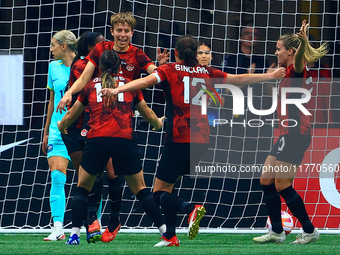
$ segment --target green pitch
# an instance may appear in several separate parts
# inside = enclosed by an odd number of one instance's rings
[[[225,254],[235,254],[239,255],[246,254],[283,254],[287,255],[302,254],[340,254],[340,235],[330,235],[322,234],[318,242],[305,245],[289,245],[289,242],[295,240],[295,234],[290,234],[284,244],[277,244],[273,243],[265,244],[256,244],[251,240],[258,234],[200,234],[193,240],[189,240],[185,234],[177,234],[181,242],[179,247],[163,247],[155,248],[152,246],[159,241],[159,235],[155,234],[140,234],[118,233],[116,239],[110,243],[102,243],[88,244],[85,239],[85,233],[81,237],[81,244],[77,246],[69,246],[65,245],[65,241],[51,242],[44,242],[43,239],[47,234],[0,234],[0,254],[45,254],[49,255],[54,254],[80,254],[84,255],[91,254],[141,254],[145,255],[158,254],[204,254],[208,255]]]

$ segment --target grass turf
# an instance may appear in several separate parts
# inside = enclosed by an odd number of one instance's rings
[[[80,245],[74,246],[69,246],[65,245],[65,241],[51,242],[44,242],[43,239],[47,234],[0,234],[0,254],[65,254],[69,255],[74,254],[143,254],[147,255],[156,254],[244,254],[334,254],[340,254],[340,235],[330,235],[322,234],[319,242],[306,245],[289,245],[289,242],[295,240],[295,235],[290,234],[284,244],[277,244],[273,243],[263,244],[255,244],[251,239],[259,234],[200,234],[193,240],[189,240],[185,234],[177,234],[181,242],[179,247],[153,247],[159,240],[158,234],[141,234],[119,233],[114,241],[110,243],[101,243],[87,244],[85,237],[82,233]]]

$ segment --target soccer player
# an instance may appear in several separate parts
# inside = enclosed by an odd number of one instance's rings
[[[117,13],[111,16],[111,33],[114,38],[114,41],[110,41],[99,43],[93,48],[91,52],[86,58],[88,61],[84,70],[78,79],[74,82],[72,86],[65,94],[63,98],[59,103],[57,108],[62,112],[62,109],[72,101],[72,95],[80,91],[87,83],[93,75],[94,73],[98,72],[99,58],[105,50],[113,50],[117,52],[121,60],[121,72],[124,78],[132,80],[140,77],[141,72],[152,73],[156,67],[144,52],[131,44],[130,42],[133,35],[135,25],[137,23],[131,12],[125,13]],[[116,230],[120,222],[117,221],[117,216],[111,214],[108,231]],[[158,48],[158,60],[160,65],[166,62],[169,58],[169,54],[165,49],[162,54]],[[163,223],[161,226],[157,226],[162,236],[165,231],[165,226]],[[119,184],[117,177],[112,185],[118,186]],[[116,198],[111,201],[117,201],[116,205],[120,201],[116,192]],[[105,237],[109,233],[105,232],[103,234]]]
[[[138,79],[128,83],[115,89],[104,88],[101,91],[103,97],[111,97],[120,93],[139,89],[143,89],[161,83],[161,86],[165,93],[167,105],[167,138],[157,172],[154,187],[154,198],[157,203],[162,206],[165,215],[167,231],[165,235],[160,242],[155,245],[155,247],[166,246],[180,246],[175,232],[176,218],[177,212],[182,212],[189,215],[188,238],[192,239],[197,236],[199,229],[199,224],[206,211],[202,205],[196,205],[189,203],[172,193],[175,182],[184,175],[190,173],[190,168],[198,164],[200,158],[204,155],[208,148],[210,128],[206,115],[201,115],[201,107],[195,100],[203,87],[197,83],[204,80],[206,85],[210,83],[209,78],[218,78],[227,83],[241,86],[262,81],[280,78],[284,76],[284,68],[278,69],[271,74],[253,74],[231,75],[211,67],[199,65],[196,58],[197,52],[197,42],[191,35],[186,35],[178,38],[175,51],[176,63],[171,63],[160,66],[150,75],[144,78]]]
[[[88,227],[87,240],[89,242],[94,242],[101,239],[102,241],[109,242],[114,239],[120,227],[119,213],[121,205],[121,199],[123,188],[124,180],[122,176],[115,176],[111,160],[110,159],[106,167],[109,187],[110,209],[110,218],[108,226],[102,237],[100,230],[101,228],[98,220],[101,215],[101,202],[103,182],[103,174],[98,175],[88,200],[88,210],[89,218],[87,223]],[[62,134],[62,138],[66,146],[74,167],[78,173],[78,171],[83,153],[87,133],[89,129],[87,124],[88,118],[88,109],[86,109],[79,117],[68,129],[68,134]],[[96,44],[105,40],[102,34],[97,32],[84,32],[78,40],[77,54],[72,63],[69,83],[69,87],[71,87],[83,71],[88,61],[85,57],[86,57]],[[78,93],[73,95],[71,107],[77,99]],[[92,76],[92,80],[98,76],[96,71]]]
[[[110,50],[105,52],[101,55],[99,65],[102,72],[101,76],[94,79],[81,91],[75,104],[67,113],[59,124],[59,130],[62,132],[77,118],[84,109],[86,105],[89,105],[90,112],[90,119],[88,123],[90,127],[87,137],[87,141],[79,170],[78,185],[74,193],[72,204],[72,231],[67,244],[74,245],[79,244],[80,228],[87,215],[87,198],[90,191],[98,174],[102,173],[109,158],[112,158],[113,166],[117,175],[123,175],[132,192],[140,201],[144,210],[158,227],[162,225],[162,215],[159,207],[153,199],[152,193],[145,186],[141,162],[139,157],[137,144],[133,139],[132,116],[132,107],[135,106],[142,116],[157,130],[162,127],[162,121],[164,117],[159,119],[151,109],[146,105],[141,91],[136,91],[118,96],[118,101],[107,99],[103,100],[98,94],[102,87],[108,87],[112,88],[127,82],[122,76],[118,76],[118,72],[120,67],[120,59],[116,52]]]
[[[47,156],[48,164],[51,171],[51,179],[50,204],[54,227],[53,231],[48,237],[44,238],[44,241],[51,241],[64,240],[65,236],[63,230],[63,226],[65,206],[65,187],[67,167],[70,159],[65,145],[64,144],[57,126],[57,121],[60,121],[64,115],[64,113],[59,113],[54,110],[62,97],[63,97],[68,81],[70,73],[70,68],[73,60],[76,54],[77,42],[76,36],[70,30],[61,30],[52,37],[50,50],[55,60],[49,63],[47,88],[50,90],[50,99],[47,114],[42,145],[42,150]]]
[[[210,66],[211,64],[212,57],[211,48],[209,44],[205,42],[202,42],[199,46],[197,50],[197,60],[200,65],[205,65]]]
[[[273,229],[266,234],[252,239],[256,242],[261,243],[274,242],[283,243],[287,237],[283,230],[281,220],[281,201],[280,196],[285,200],[288,207],[293,214],[300,222],[303,228],[303,233],[298,235],[296,240],[290,244],[307,244],[315,241],[319,239],[319,232],[314,227],[309,218],[302,199],[292,186],[296,172],[311,141],[311,129],[309,121],[309,116],[304,115],[294,104],[287,107],[287,114],[283,116],[279,96],[277,113],[279,121],[280,137],[274,145],[269,154],[264,164],[264,168],[269,169],[276,167],[279,169],[291,169],[287,172],[283,172],[263,171],[260,180],[264,193],[264,197]],[[305,67],[305,63],[316,61],[326,54],[328,50],[326,44],[321,45],[318,49],[313,48],[309,43],[306,33],[308,25],[304,19],[299,33],[282,35],[277,41],[275,54],[277,57],[279,66],[286,68],[286,75],[280,84],[280,88],[291,87],[302,87],[309,90],[312,86],[311,81],[311,77]],[[298,123],[295,126],[288,123],[289,128],[282,126],[281,121],[285,119],[293,119]],[[286,98],[297,98],[296,93],[289,93]]]
[[[156,67],[147,55],[141,50],[130,43],[132,37],[134,32],[134,28],[137,22],[135,18],[133,17],[131,12],[124,13],[117,13],[111,16],[111,24],[112,28],[110,30],[115,41],[109,41],[97,44],[92,51],[86,58],[89,60],[82,74],[73,85],[66,93],[58,105],[57,110],[65,110],[65,106],[69,104],[72,99],[72,95],[80,91],[88,82],[98,66],[101,54],[106,50],[113,50],[117,52],[121,60],[121,71],[125,78],[132,80],[139,78],[142,72],[152,73]],[[169,54],[165,49],[162,54],[158,48],[158,55],[157,57],[160,65],[164,64],[169,58]]]
[[[200,43],[197,50],[197,60],[200,65],[205,65],[210,66],[211,64],[211,60],[213,59],[211,49],[211,47],[209,43],[205,41],[200,41]],[[215,119],[220,119],[219,114],[219,109],[215,108],[209,108],[211,107],[207,108],[207,114],[210,127],[211,126],[213,126],[214,120]],[[208,106],[212,106],[213,104],[213,99],[210,98],[207,104]],[[224,104],[225,99],[221,95],[220,100],[221,98],[222,107]],[[215,95],[215,101],[219,103],[219,101]],[[220,92],[220,89],[216,89],[217,92]]]

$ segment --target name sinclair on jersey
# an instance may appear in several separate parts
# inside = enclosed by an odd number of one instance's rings
[[[193,67],[184,65],[176,64],[175,67],[177,71],[182,71],[190,73],[200,73],[209,74],[208,70],[205,67],[201,66],[203,67],[197,66]]]

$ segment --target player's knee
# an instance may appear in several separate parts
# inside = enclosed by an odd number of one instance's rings
[[[283,190],[292,185],[293,179],[287,178],[279,178],[275,179],[275,187],[278,193],[279,192]]]
[[[273,184],[275,180],[271,178],[265,178],[261,177],[260,179],[260,183],[262,186],[269,185]]]

